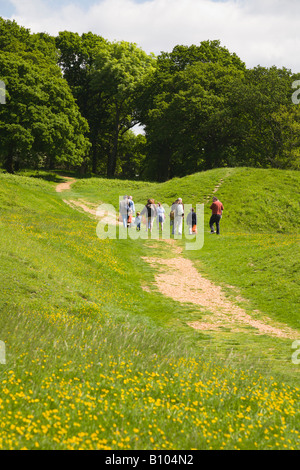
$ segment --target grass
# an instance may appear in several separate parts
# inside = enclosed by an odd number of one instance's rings
[[[218,193],[226,208],[222,222],[222,235],[219,239],[206,233],[204,248],[198,252],[185,252],[201,272],[221,285],[233,285],[249,302],[246,308],[258,310],[299,330],[297,269],[299,222],[294,220],[294,210],[298,206],[292,195],[300,190],[298,173],[242,169],[224,169],[191,176],[162,184],[90,179],[78,181],[69,194],[55,195],[56,177],[44,174],[42,179],[19,176],[0,175],[0,205],[1,307],[0,338],[6,345],[6,364],[0,365],[0,449],[299,449],[299,367],[291,362],[291,341],[240,333],[198,333],[185,325],[188,320],[201,318],[201,312],[190,305],[182,306],[156,291],[144,292],[140,286],[153,283],[155,272],[140,258],[149,253],[165,257],[167,249],[153,251],[147,241],[115,240],[98,240],[95,222],[84,214],[73,210],[63,203],[62,198],[83,198],[95,203],[102,201],[116,205],[115,195],[132,192],[136,202],[144,202],[150,195],[170,204],[178,195],[192,203],[205,201],[222,178],[223,182]],[[254,223],[258,216],[250,211],[245,219],[239,212],[241,196],[250,203],[252,194],[261,194],[255,203],[260,210],[267,195],[266,219],[257,230]],[[273,214],[274,201],[291,201],[292,207]],[[205,219],[210,215],[206,203]],[[270,235],[270,223],[274,226]]]
[[[194,204],[205,202],[205,231],[207,230],[210,213],[209,208],[214,189],[221,180],[223,182],[217,194],[225,206],[224,216],[221,222],[222,238],[218,241],[206,233],[204,246],[201,252],[195,251],[185,252],[185,256],[190,257],[206,275],[220,283],[236,286],[247,299],[252,299],[256,307],[263,306],[263,310],[277,320],[285,322],[292,327],[299,327],[299,287],[297,274],[300,270],[299,251],[300,243],[300,221],[295,215],[299,210],[299,202],[294,196],[300,192],[300,179],[298,173],[291,171],[240,168],[238,169],[219,169],[197,174],[160,184],[97,179],[82,180],[76,183],[67,198],[82,198],[99,204],[103,202],[118,206],[118,196],[132,192],[136,203],[144,204],[149,195],[170,205],[177,197],[182,196],[184,202]],[[215,252],[219,245],[223,248],[218,251],[217,258]]]
[[[119,196],[122,197],[124,194],[133,195],[136,202],[144,205],[148,199],[152,197],[157,201],[171,205],[176,198],[180,195],[185,201],[188,197],[190,203],[195,204],[211,194],[216,184],[224,175],[224,170],[220,169],[198,174],[189,176],[182,178],[176,178],[162,184],[139,181],[120,180],[97,178],[82,179],[72,186],[72,191],[68,196],[70,199],[74,197],[84,197],[93,202],[102,202],[118,206]]]

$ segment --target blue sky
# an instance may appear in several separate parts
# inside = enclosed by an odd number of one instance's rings
[[[14,7],[9,1],[1,0],[0,1],[0,16],[5,17],[5,18],[8,17],[14,13]]]
[[[124,40],[135,43],[148,53],[152,52],[157,55],[162,51],[171,51],[176,44],[198,44],[202,41],[219,39],[222,45],[234,52],[252,68],[256,65],[286,67],[300,73],[300,0],[125,0],[0,0],[0,16],[16,20],[18,24],[28,28],[33,32],[47,32],[54,35],[63,30],[81,33],[91,31],[111,41]]]

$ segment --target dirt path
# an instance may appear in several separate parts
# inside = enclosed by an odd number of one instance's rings
[[[266,334],[274,337],[294,339],[299,338],[299,332],[293,330],[285,325],[277,324],[269,318],[256,311],[251,315],[237,304],[242,299],[236,298],[236,303],[228,299],[220,286],[203,277],[195,267],[192,262],[182,256],[182,250],[174,239],[168,240],[155,240],[156,243],[162,242],[167,243],[175,257],[166,259],[150,257],[143,257],[144,261],[148,263],[156,270],[155,281],[156,287],[162,294],[179,302],[193,304],[203,311],[203,321],[189,322],[189,326],[198,330],[217,330],[226,327],[233,331],[244,331],[250,327],[253,328],[253,332],[260,335]],[[96,219],[98,205],[81,200],[64,200],[64,202],[74,209],[86,212]],[[67,182],[59,184],[56,188],[57,192],[69,190],[71,185],[77,180],[73,178],[67,178]],[[119,222],[113,214],[108,214],[102,222],[115,224]],[[151,286],[143,286],[144,291],[151,292]],[[221,179],[214,192],[223,184]]]
[[[230,328],[231,331],[244,331],[246,326],[249,332],[249,327],[253,328],[255,333],[260,335],[265,334],[276,337],[294,339],[299,337],[299,333],[289,328],[285,325],[279,325],[273,326],[275,322],[258,312],[253,312],[254,316],[249,314],[234,302],[228,299],[220,287],[202,276],[194,266],[192,262],[182,256],[178,257],[178,248],[177,250],[176,257],[167,259],[144,257],[143,259],[158,271],[155,277],[156,286],[162,294],[175,300],[182,303],[191,303],[196,305],[203,310],[203,321],[199,322],[191,322],[187,324],[195,329],[204,330],[218,330],[225,327]],[[236,299],[237,302],[243,299]]]
[[[81,210],[89,214],[94,218],[96,218],[101,217],[101,221],[103,224],[114,225],[122,225],[120,221],[118,219],[115,214],[107,212],[104,217],[97,210],[99,206],[99,204],[90,203],[84,200],[64,200],[65,203],[71,207],[76,210]]]
[[[206,204],[211,201],[212,197],[216,195],[216,194],[224,183],[227,178],[232,174],[232,171],[230,170],[229,169],[226,175],[225,174],[223,179],[222,177],[212,191],[212,194],[211,194],[207,196],[205,201],[204,201]]]
[[[70,190],[71,185],[76,182],[76,179],[75,179],[71,177],[62,177],[68,181],[61,183],[56,186],[56,192],[60,193],[67,190]]]
[[[99,204],[95,204],[81,199],[77,200],[64,200],[62,201],[72,208],[76,210],[81,210],[93,216],[93,218],[98,217],[97,213],[97,209],[99,206]],[[62,177],[68,181],[61,183],[56,186],[56,192],[60,193],[64,191],[67,191],[71,189],[71,185],[77,181],[75,178],[63,176],[65,177]],[[102,222],[106,224],[119,224],[119,222],[114,214],[110,214],[108,213],[105,217],[101,217]]]
[[[90,214],[94,217],[96,217],[96,208],[94,204],[91,204],[87,205],[86,201],[82,202],[81,201],[81,200],[76,201],[74,200],[63,200],[63,202],[70,206],[72,208],[76,210],[80,209]]]

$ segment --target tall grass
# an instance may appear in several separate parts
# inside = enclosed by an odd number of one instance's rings
[[[0,338],[6,345],[6,364],[0,365],[0,449],[270,449],[299,449],[298,370],[286,356],[291,344],[283,340],[228,334],[218,337],[211,333],[201,334],[186,326],[187,319],[200,317],[200,313],[190,306],[181,306],[155,291],[143,292],[141,284],[153,282],[153,271],[140,257],[150,250],[146,241],[116,240],[99,240],[96,236],[96,223],[85,215],[69,208],[54,191],[53,183],[31,178],[0,175],[0,251],[1,257]],[[207,238],[204,249],[199,252],[198,268],[221,283],[230,280],[239,283],[233,260],[239,253],[241,270],[245,270],[243,285],[247,292],[247,262],[245,240],[263,240],[249,230],[246,236],[232,235],[223,218],[222,225],[225,234],[219,240]],[[69,198],[87,198],[92,202],[114,202],[113,182],[90,180],[78,182]],[[189,183],[184,195],[180,179],[173,195],[170,182],[160,186],[135,183],[131,188],[137,202],[145,200],[149,187],[154,198],[173,199],[180,191],[187,199]],[[205,199],[224,175],[223,170],[188,177],[193,183],[195,201]],[[291,275],[282,270],[280,274],[286,283],[292,274],[292,264],[295,260],[289,253],[290,245],[273,247],[271,241],[263,253],[275,262],[275,253],[282,253]],[[248,297],[260,308],[269,301],[253,287]],[[286,320],[283,306],[288,304],[287,298],[282,300],[282,308],[273,315]],[[252,248],[251,256],[257,269],[260,265],[253,257],[262,251]],[[125,182],[120,182],[120,194],[129,192]],[[257,358],[244,358],[250,351],[250,344]],[[231,170],[220,191],[233,176],[236,170]],[[275,360],[268,348],[273,348],[281,358]],[[210,259],[218,253],[219,264],[211,264]],[[289,323],[297,328],[297,313]],[[225,269],[226,253],[232,256]],[[274,235],[274,243],[284,239]],[[292,228],[293,220],[287,220],[287,226]],[[253,281],[257,277],[249,268]],[[279,372],[284,379],[278,380]]]

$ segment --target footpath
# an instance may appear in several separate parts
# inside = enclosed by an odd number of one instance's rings
[[[235,301],[228,298],[222,288],[201,275],[190,260],[183,256],[183,250],[173,238],[169,240],[150,240],[153,247],[157,248],[160,242],[168,243],[169,248],[174,256],[167,259],[151,257],[143,257],[143,260],[155,269],[155,283],[152,287],[168,297],[183,304],[193,304],[203,312],[201,321],[186,323],[191,327],[198,330],[220,331],[220,328],[228,328],[233,332],[249,332],[249,327],[253,327],[253,333],[259,335],[267,335],[279,338],[294,339],[299,338],[299,333],[286,325],[278,323],[256,310],[250,314],[237,304],[248,301],[237,296]],[[81,200],[65,200],[63,201],[75,210],[82,210],[97,219],[97,205]],[[76,179],[64,177],[67,181],[58,185],[55,190],[59,193],[70,190],[72,184],[76,182]],[[110,224],[118,224],[116,216],[108,216],[104,222]],[[151,292],[151,286],[140,286],[146,291]],[[222,182],[216,187],[216,192]]]

